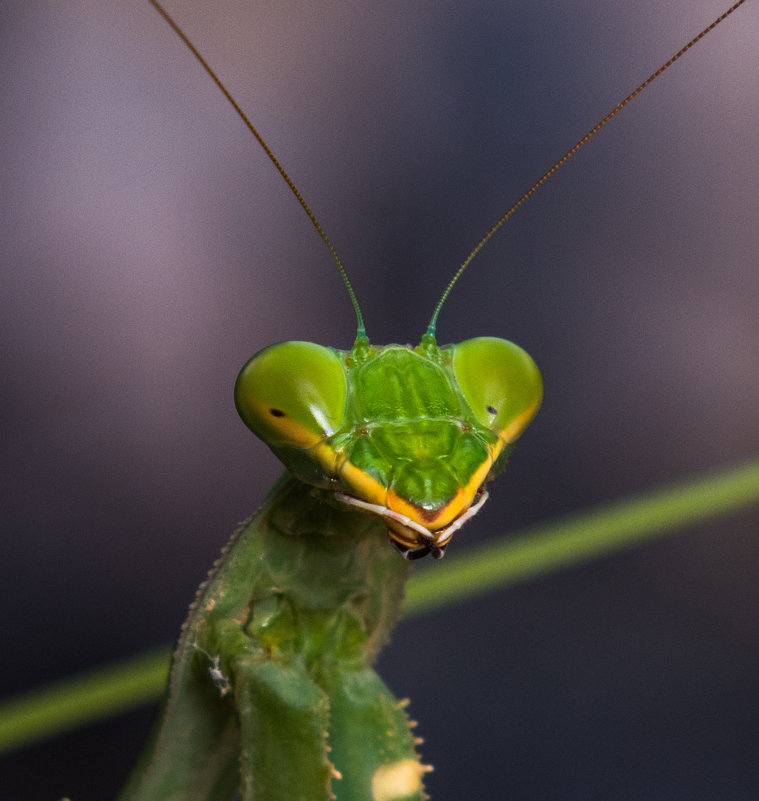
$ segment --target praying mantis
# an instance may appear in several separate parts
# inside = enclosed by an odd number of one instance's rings
[[[240,793],[245,801],[333,801],[421,801],[426,798],[422,778],[431,769],[420,761],[411,719],[372,667],[399,615],[407,572],[387,547],[387,540],[407,560],[442,556],[457,531],[477,513],[488,497],[485,484],[503,470],[514,444],[537,412],[542,399],[542,378],[532,358],[516,344],[496,337],[479,337],[439,348],[436,339],[437,321],[445,300],[480,245],[461,266],[442,293],[418,346],[371,345],[361,310],[339,255],[292,180],[202,56],[159,2],[150,1],[227,97],[298,200],[333,257],[355,311],[357,330],[353,346],[346,352],[302,341],[278,342],[249,358],[235,384],[235,405],[245,424],[270,447],[288,469],[258,510],[233,537],[196,596],[175,651],[162,710],[147,746],[119,796],[120,801],[230,801]]]
[[[556,275],[557,268],[555,266],[555,262],[551,264],[551,269],[550,271],[551,277],[545,279],[546,286],[549,286],[551,281],[555,279],[560,287],[567,289],[571,288],[569,282],[572,280],[571,287],[576,288],[576,284],[577,274],[575,270],[574,274],[571,269],[567,267],[567,272],[564,274]],[[516,266],[516,260],[514,260],[514,267],[510,267],[503,269],[503,273],[511,273],[509,280],[513,282],[516,281],[518,284],[519,280],[518,275],[514,275],[514,271],[522,270]],[[529,336],[526,340],[523,336],[520,336],[518,332],[513,334],[510,329],[503,332],[512,337],[518,341],[523,341],[529,344]],[[482,310],[480,313],[486,317],[491,314],[491,319],[499,319],[492,316],[498,314],[497,309],[495,309],[491,311]],[[471,307],[471,303],[463,299],[462,302],[463,312],[464,310],[471,319],[471,315],[467,310]],[[415,716],[417,715],[421,718],[423,722],[427,722],[424,719],[428,717],[424,712],[418,711],[415,706]],[[555,332],[556,335],[553,337],[553,341],[556,342],[560,340],[560,330],[557,329]],[[310,281],[315,279],[311,276],[302,277],[302,273],[299,280],[304,281]],[[434,727],[426,726],[423,732],[427,737],[429,739],[431,733],[427,730]],[[519,292],[517,288],[512,288],[511,291],[512,296],[519,297]],[[457,754],[451,754],[451,759],[460,758],[464,755],[461,751]],[[199,101],[196,101],[193,103],[194,107],[194,113],[198,115],[198,107]],[[506,494],[507,498],[511,492],[508,487],[504,487],[504,488],[500,490]],[[595,441],[595,437],[592,432],[586,431],[587,436],[591,437],[591,443]],[[528,459],[530,462],[532,457],[527,454],[525,450],[520,456]],[[304,315],[311,314],[317,316],[313,310],[305,310]],[[289,287],[284,287],[283,290],[289,293],[295,291]],[[397,303],[401,303],[406,302],[401,298],[393,298]],[[489,288],[487,293],[490,294],[492,291],[495,295],[495,292],[490,283]],[[540,482],[536,485],[544,488],[547,484],[544,482]],[[249,443],[246,442],[244,448],[246,451],[251,447]],[[479,225],[476,225],[473,221],[472,225],[479,233]],[[481,269],[483,273],[487,271],[487,267],[483,266],[477,269]],[[608,303],[609,299],[604,292],[603,300]],[[491,213],[492,207],[491,203],[489,207],[486,211],[487,214]],[[417,332],[415,330],[409,332],[408,336],[411,337]],[[435,693],[438,704],[440,701],[439,692]],[[438,765],[439,770],[440,768],[440,759],[433,759]],[[536,298],[534,306],[535,308],[539,308],[539,304]],[[507,318],[510,313],[505,311],[501,313]],[[248,340],[250,339],[249,335],[245,337],[240,336],[240,340],[244,339]],[[508,261],[510,265],[512,261],[511,256],[509,252],[508,257]],[[402,317],[407,316],[404,312],[399,312],[398,315]],[[239,517],[243,515],[245,511],[244,507],[239,513]],[[520,325],[524,325],[517,320],[516,325],[518,330]],[[493,278],[488,274],[488,280],[494,281],[497,279]],[[524,484],[519,484],[516,486],[525,486],[529,485],[529,481]],[[250,492],[246,485],[246,496],[249,496]],[[620,123],[620,128],[624,128],[626,127],[625,123]],[[273,199],[274,194],[273,190],[268,193]],[[398,335],[393,331],[392,338],[397,338]],[[216,162],[219,163],[222,161],[220,154]],[[411,247],[418,247],[420,243],[416,242]],[[519,309],[515,309],[515,316],[519,317],[518,316]],[[599,450],[601,446],[599,442],[595,445]],[[490,761],[491,766],[490,769],[493,770],[493,760]],[[481,209],[483,204],[478,203],[478,209]],[[398,281],[402,280],[398,276],[393,280]],[[515,479],[518,483],[520,480],[518,474]],[[418,694],[414,692],[409,693],[414,697]],[[554,192],[559,194],[559,190],[552,190],[552,195]],[[242,350],[243,346],[242,343],[238,348],[238,350]],[[617,94],[613,94],[611,98],[616,99]],[[466,771],[461,770],[459,773],[461,776]],[[545,348],[539,347],[538,350],[540,351],[545,350]],[[551,225],[555,224],[553,215]],[[471,214],[474,219],[474,212],[466,212]],[[431,294],[434,298],[435,292],[436,291],[432,291]],[[476,281],[472,281],[473,285],[479,283]],[[508,285],[508,282],[504,276],[504,281],[506,281],[506,285]],[[550,303],[555,304],[555,300],[551,300]],[[296,335],[301,336],[300,331],[298,331]],[[450,703],[450,699],[446,699],[446,703]],[[588,159],[592,161],[594,159],[589,156]],[[511,163],[513,163],[515,159],[511,158]],[[650,66],[650,62],[647,62],[647,66]],[[453,323],[449,321],[449,325],[453,325]],[[543,362],[542,356],[540,359],[541,363]],[[243,451],[243,446],[241,446],[240,450]],[[478,535],[474,534],[471,536],[475,537]],[[564,140],[562,140],[561,144],[564,144]],[[466,244],[470,244],[467,239]],[[380,321],[380,326],[384,325]],[[577,191],[575,190],[570,190],[570,192]],[[599,210],[596,206],[596,211],[600,211]],[[521,305],[518,301],[517,306]],[[542,165],[546,159],[543,159]],[[321,191],[327,191],[325,188]],[[390,266],[386,269],[392,269]],[[517,470],[520,468],[516,467],[514,468]],[[475,685],[477,683],[475,679],[474,681]],[[614,188],[611,186],[610,191]],[[685,11],[683,11],[683,15],[685,15]],[[610,180],[610,184],[614,182]],[[549,268],[545,268],[547,272]],[[679,41],[674,43],[676,44],[680,42]],[[575,202],[573,197],[572,202]],[[598,274],[603,276],[603,273]],[[465,291],[462,287],[462,292]],[[454,310],[453,314],[457,313]],[[406,673],[406,670],[401,672]],[[248,216],[246,213],[246,220]],[[499,264],[499,271],[501,269]],[[660,271],[657,270],[658,275]],[[219,278],[220,281],[224,279]],[[340,194],[339,190],[337,194]],[[271,202],[277,202],[272,200]],[[409,273],[409,270],[405,271]],[[562,282],[566,282],[566,285]],[[390,327],[388,324],[388,330]],[[328,337],[327,341],[330,341]],[[239,360],[239,354],[238,356],[238,362]],[[463,746],[459,746],[460,749]],[[436,797],[439,795],[436,793]],[[663,266],[661,269],[664,270]],[[399,294],[397,293],[391,293],[394,294]],[[448,756],[446,754],[446,759]],[[540,341],[537,342],[540,344]],[[194,571],[197,573],[197,570]],[[480,217],[482,216],[480,213]],[[242,266],[240,269],[242,270]],[[469,321],[471,324],[471,320]],[[564,450],[562,447],[562,451]],[[521,183],[520,186],[521,189]],[[534,236],[533,239],[534,242]],[[666,451],[666,445],[665,448]]]

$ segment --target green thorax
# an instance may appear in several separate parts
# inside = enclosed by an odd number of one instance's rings
[[[208,653],[224,652],[223,644],[214,640],[213,636],[228,636],[226,620],[234,620],[233,633],[240,628],[271,657],[285,662],[302,661],[306,664],[322,659],[367,664],[374,660],[400,613],[407,567],[386,547],[381,523],[375,518],[339,505],[324,504],[321,493],[290,477],[283,477],[266,499],[261,510],[237,533],[235,543],[219,569],[225,576],[217,582],[215,574],[205,590],[200,604],[207,610],[197,634],[199,648]]]

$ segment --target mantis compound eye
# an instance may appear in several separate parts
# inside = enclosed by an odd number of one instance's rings
[[[542,378],[534,361],[522,348],[507,340],[491,337],[480,337],[470,339],[452,347],[452,368],[459,388],[477,421],[494,432],[506,446],[518,438],[537,412],[542,399]]]
[[[307,449],[329,437],[342,425],[345,414],[347,394],[347,379],[340,359],[335,350],[308,342],[290,341],[273,345],[258,352],[242,368],[236,381],[234,394],[236,407],[245,424],[268,445],[274,448],[282,446]]]

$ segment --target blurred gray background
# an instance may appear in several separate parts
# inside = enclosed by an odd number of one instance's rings
[[[298,338],[348,348],[354,334],[352,313],[331,261],[301,210],[220,94],[146,2],[4,0],[0,17],[0,261],[2,388],[2,550],[0,560],[2,694],[7,695],[173,640],[197,586],[235,525],[255,508],[279,472],[277,461],[237,420],[231,392],[237,370],[252,353],[273,341]],[[759,7],[749,3],[632,105],[515,216],[456,288],[439,321],[441,343],[487,333],[514,339],[533,355],[544,372],[546,400],[483,513],[457,537],[445,560],[521,527],[759,455],[759,149]],[[632,88],[723,9],[720,0],[567,0],[274,3],[174,0],[169,7],[254,120],[317,213],[350,270],[374,341],[417,342],[447,279],[483,232],[549,165]],[[433,800],[498,799],[753,801],[759,796],[759,510],[401,624],[379,667],[420,723]],[[114,795],[145,736],[153,711],[145,709],[0,760],[1,795],[20,801],[106,801]]]

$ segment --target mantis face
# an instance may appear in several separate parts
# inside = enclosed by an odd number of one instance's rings
[[[416,348],[393,345],[373,348],[364,336],[347,352],[304,342],[284,342],[269,347],[254,355],[242,369],[235,386],[235,401],[242,419],[301,481],[330,490],[337,500],[383,517],[391,540],[406,557],[441,556],[453,534],[479,509],[487,496],[482,485],[503,469],[511,446],[536,414],[542,398],[542,381],[536,364],[523,349],[504,339],[482,337],[439,348],[428,334]]]

